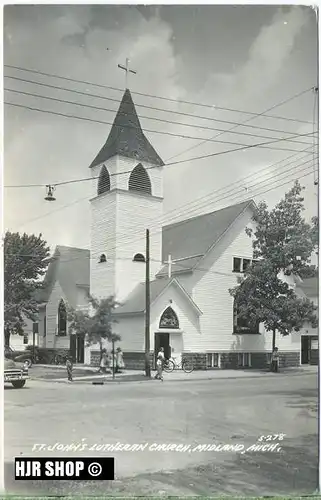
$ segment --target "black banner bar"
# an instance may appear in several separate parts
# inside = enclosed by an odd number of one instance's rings
[[[114,480],[114,457],[95,458],[91,457],[71,458],[51,458],[20,457],[15,459],[15,480],[80,480]]]

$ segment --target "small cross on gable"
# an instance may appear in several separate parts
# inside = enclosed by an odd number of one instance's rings
[[[171,278],[172,272],[172,268],[173,262],[170,254],[168,257],[168,260],[164,262],[164,263],[168,265],[168,278]]]

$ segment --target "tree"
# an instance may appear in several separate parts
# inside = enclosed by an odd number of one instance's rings
[[[281,271],[286,275],[303,275],[311,269],[310,258],[317,245],[316,231],[317,225],[317,220],[312,221],[312,226],[305,222],[302,216],[303,206],[302,189],[297,181],[294,186],[276,206],[270,212],[265,202],[259,203],[253,219],[256,225],[255,229],[247,228],[246,233],[253,238],[253,259],[259,259],[247,268],[244,278],[240,278],[238,285],[229,291],[234,298],[237,307],[238,317],[246,321],[251,329],[259,323],[263,323],[266,330],[272,332],[272,350],[275,346],[276,330],[282,335],[287,335],[293,331],[299,331],[303,326],[305,322],[309,322],[313,327],[317,326],[316,307],[309,299],[303,299],[298,297],[288,283],[281,279]]]
[[[276,331],[279,331],[281,335],[287,335],[293,331],[299,331],[303,326],[305,322],[309,322],[314,328],[318,324],[315,312],[317,308],[309,299],[297,297],[293,289],[291,289],[287,283],[278,277],[272,264],[266,260],[262,260],[251,267],[247,273],[245,278],[241,279],[239,285],[229,291],[236,301],[237,307],[238,317],[246,321],[249,327],[254,331],[258,323],[263,324],[266,330],[272,332],[272,349],[275,347]]]
[[[82,336],[89,345],[98,344],[100,345],[100,352],[102,355],[103,343],[104,339],[110,342],[115,342],[120,340],[120,336],[112,332],[112,325],[117,322],[113,316],[114,309],[118,305],[113,296],[102,299],[98,299],[92,296],[89,296],[89,303],[92,309],[92,312],[76,309],[69,307],[68,312],[69,331],[71,334],[75,333]]]
[[[49,262],[49,255],[50,249],[47,245],[46,241],[42,239],[42,235],[37,236],[33,235],[14,233],[7,231],[4,238],[4,325],[5,345],[9,346],[11,333],[23,334],[23,329],[26,325],[25,318],[36,321],[38,309],[36,291],[42,287],[41,278],[45,273]]]
[[[316,216],[312,218],[312,225],[308,224],[303,217],[302,213],[304,210],[304,199],[301,194],[304,189],[296,180],[293,187],[277,205],[269,212],[266,202],[261,202],[258,206],[253,219],[256,225],[256,231],[251,228],[247,228],[246,232],[250,237],[254,235],[253,246],[253,258],[268,259],[274,266],[276,271],[284,270],[288,274],[293,273],[300,276],[310,267],[312,253],[318,248],[318,220]]]

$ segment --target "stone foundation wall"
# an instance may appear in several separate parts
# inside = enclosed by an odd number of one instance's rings
[[[100,351],[91,351],[90,354],[90,366],[99,367],[100,363]]]
[[[125,369],[134,370],[145,370],[145,354],[142,352],[123,352],[123,358],[125,366]],[[91,351],[90,356],[90,365],[99,367],[100,361],[100,351]],[[152,351],[150,354],[150,362],[153,369],[154,354]]]
[[[206,353],[193,353],[187,352],[189,353],[183,353],[182,356],[185,359],[189,361],[190,360],[193,362],[194,370],[206,370]]]
[[[317,350],[311,350],[310,355],[310,365],[318,365],[319,361],[319,351]]]
[[[145,356],[143,352],[124,352],[123,355],[125,366],[128,370],[144,370],[145,366]],[[239,366],[238,363],[238,352],[224,352],[220,354],[220,369],[244,369],[247,367]],[[271,353],[267,352],[256,352],[251,354],[251,367],[247,369],[267,369],[270,365]],[[300,352],[279,352],[279,364],[280,368],[295,367],[300,365]],[[194,370],[201,370],[214,369],[212,368],[207,368],[207,353],[194,353],[188,352],[181,355],[186,359],[192,360],[194,366]],[[99,366],[100,358],[100,351],[91,351],[91,355],[90,362],[91,366]],[[318,364],[318,351],[311,351],[316,354],[311,358],[311,364]],[[154,357],[154,353],[150,351],[150,361],[152,369],[155,369]]]
[[[279,363],[280,368],[292,367],[296,367],[300,366],[300,353],[298,352],[288,352],[284,353],[280,352]]]
[[[245,369],[247,367],[239,366],[238,361],[238,352],[220,352],[220,369]],[[265,352],[256,352],[251,354],[251,366],[247,369],[264,369],[270,366],[271,353]],[[295,367],[300,365],[300,352],[280,352],[279,363],[280,368]],[[209,369],[212,370],[218,368],[207,368],[206,364],[206,353],[189,353],[183,353],[184,359],[192,359],[195,370],[205,370]],[[313,363],[311,358],[311,365]]]
[[[136,370],[144,370],[145,368],[145,353],[141,352],[123,352],[123,357],[125,365],[125,369]],[[150,351],[149,359],[151,368],[154,369],[154,353]]]

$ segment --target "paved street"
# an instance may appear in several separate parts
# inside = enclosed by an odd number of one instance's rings
[[[107,384],[99,386],[78,382],[72,385],[46,381],[31,380],[24,390],[5,389],[5,453],[6,461],[5,476],[7,492],[24,494],[139,495],[216,495],[220,494],[247,495],[307,494],[315,492],[317,475],[317,372],[301,376],[286,374],[269,374],[255,378],[196,380],[184,383],[174,381],[170,383],[154,381],[139,383]],[[108,452],[116,458],[116,482],[45,482],[36,484],[31,482],[15,482],[12,478],[12,461],[14,456],[71,456],[72,452],[31,451],[35,443],[46,445],[80,443],[83,437],[88,444],[141,443],[213,444],[217,443],[253,445],[260,435],[286,433],[281,452],[249,452],[242,454],[227,452],[159,452],[146,450],[141,452]],[[103,452],[77,451],[78,456],[107,455]]]

